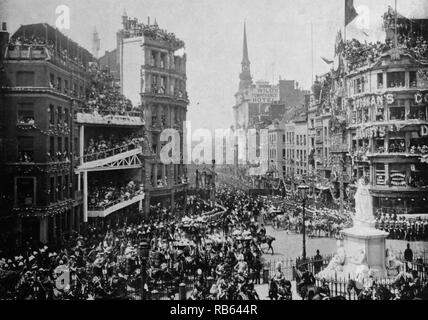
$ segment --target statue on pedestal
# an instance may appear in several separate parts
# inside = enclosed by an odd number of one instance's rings
[[[358,179],[358,187],[355,196],[355,208],[356,212],[353,219],[354,227],[359,227],[374,228],[375,222],[375,218],[373,214],[374,211],[369,190],[369,186],[364,183],[364,179]]]

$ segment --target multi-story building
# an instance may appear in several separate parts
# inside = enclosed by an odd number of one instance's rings
[[[184,204],[187,191],[187,173],[183,155],[183,123],[186,119],[187,107],[189,102],[186,89],[186,63],[187,57],[184,52],[185,44],[173,34],[159,28],[156,22],[152,25],[140,23],[124,14],[122,18],[123,28],[117,34],[117,53],[120,70],[120,82],[121,92],[135,104],[140,104],[144,114],[145,130],[150,145],[156,157],[144,160],[144,182],[146,197],[145,208],[148,212],[150,203],[154,204],[162,203],[173,207],[178,200]],[[179,132],[181,150],[180,163],[168,164],[161,163],[160,158],[161,149],[167,143],[160,140],[161,132],[165,129],[175,129]]]
[[[346,95],[344,103],[347,119],[347,136],[352,162],[352,174],[355,179],[363,177],[370,183],[374,206],[377,210],[392,211],[399,214],[413,214],[426,213],[428,194],[428,167],[422,160],[428,152],[428,98],[428,62],[426,20],[410,20],[400,17],[396,28],[394,17],[385,14],[385,26],[387,37],[385,44],[366,44],[365,52],[372,52],[365,60],[357,51],[353,56],[344,56],[347,67],[344,85]],[[395,40],[395,32],[399,33]]]
[[[2,181],[0,190],[2,206],[0,227],[3,235],[7,234],[16,239],[28,238],[45,243],[59,239],[62,234],[79,229],[83,220],[82,195],[77,189],[77,178],[74,173],[75,157],[79,157],[79,131],[73,120],[76,103],[83,99],[89,84],[88,67],[93,58],[89,52],[47,24],[22,25],[12,36],[10,43],[3,29],[1,40],[2,64],[0,72],[1,79],[0,114],[1,133],[0,172]]]
[[[308,137],[307,122],[307,116],[302,116],[295,120],[294,119],[295,137],[295,172],[298,177],[305,177],[308,173],[308,142],[307,135]]]
[[[279,178],[285,176],[285,142],[285,124],[278,121],[274,121],[274,123],[268,127],[269,131],[268,147],[269,149],[268,155],[269,171],[273,173],[273,178]]]
[[[290,184],[293,185],[302,179],[306,178],[309,172],[309,156],[308,131],[307,116],[301,116],[296,119],[284,125],[285,141],[285,176]]]
[[[295,124],[293,122],[285,124],[284,128],[285,136],[285,164],[286,168],[285,172],[285,176],[290,183],[294,180],[295,172],[296,174],[295,167],[295,154],[296,156],[295,147]]]

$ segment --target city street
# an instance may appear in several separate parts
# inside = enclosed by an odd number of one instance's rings
[[[265,254],[264,257],[267,261],[285,258],[289,259],[301,256],[302,248],[302,235],[300,235],[280,230],[276,230],[268,225],[267,230],[267,234],[276,238],[273,244],[273,246],[275,253],[273,256],[270,254]],[[307,256],[311,257],[316,255],[316,250],[320,250],[321,255],[333,255],[336,251],[336,240],[329,238],[307,238],[306,243]],[[397,240],[386,239],[386,247],[391,248],[394,252],[399,253],[404,251],[408,242]],[[411,242],[410,246],[414,253],[423,253],[425,251],[428,257],[428,242]]]
[[[266,299],[269,294],[273,300],[428,300],[428,0],[396,1],[345,0],[313,1],[273,0],[267,1],[227,0],[208,1],[108,0],[79,1],[43,0],[43,5],[31,5],[29,0],[0,1],[0,300],[188,300],[229,301]]]

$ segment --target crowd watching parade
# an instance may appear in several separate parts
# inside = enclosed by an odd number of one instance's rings
[[[56,46],[54,41],[48,40],[32,35],[30,36],[22,36],[9,39],[9,48],[14,49],[17,47],[31,47],[36,49],[41,48],[45,48],[51,53],[59,55],[63,60],[71,62],[79,65],[80,67],[85,68],[82,61],[76,56],[70,54],[67,49],[61,49]],[[50,85],[54,88],[54,83]]]
[[[141,184],[137,181],[131,181],[125,186],[116,185],[112,182],[106,183],[108,184],[95,180],[88,186],[88,194],[89,204],[91,208],[107,208],[120,202],[126,201],[131,199],[139,195],[143,194],[143,188]]]
[[[379,41],[374,43],[369,43],[366,41],[363,43],[355,39],[351,39],[341,44],[348,66],[351,71],[364,67],[366,67],[376,62],[379,57],[394,47],[395,45],[394,41],[388,40],[384,43]],[[398,48],[410,54],[420,60],[428,60],[428,44],[427,40],[416,32],[415,28],[412,29],[411,22],[400,18],[397,24],[397,44]],[[392,25],[395,27],[395,12],[390,8],[384,17],[385,27]],[[389,83],[389,87],[403,87],[404,83],[397,82]],[[410,86],[416,86],[416,83],[411,83]]]
[[[121,137],[111,134],[108,136],[99,135],[98,137],[92,138],[89,140],[88,145],[84,152],[86,161],[91,161],[111,156],[130,150],[137,148],[144,139],[136,134],[132,134],[128,136]]]
[[[260,299],[254,287],[259,284],[264,263],[263,253],[267,253],[266,248],[273,251],[272,243],[275,239],[267,234],[261,218],[272,206],[272,201],[262,197],[251,197],[243,192],[222,186],[217,191],[218,207],[196,197],[189,197],[186,209],[179,207],[180,213],[173,213],[159,204],[151,207],[150,217],[145,220],[141,218],[112,220],[102,225],[91,225],[85,233],[68,235],[56,244],[48,246],[28,240],[20,247],[7,247],[0,254],[0,298],[5,299],[35,299],[39,300],[62,299],[137,299],[142,285],[142,260],[139,254],[139,247],[142,241],[149,243],[150,255],[147,264],[144,289],[148,297],[161,293],[168,299],[176,299],[181,282],[186,284],[188,299],[197,300],[205,299],[218,300],[255,300]],[[415,272],[409,271],[401,274],[390,288],[388,296],[384,287],[381,295],[393,300],[419,296],[427,286]],[[278,263],[270,276],[269,295],[271,299],[292,300],[290,279],[285,278],[282,264]],[[299,269],[298,293],[303,292],[306,287],[314,284],[313,274],[303,267]],[[359,294],[361,299],[378,298],[380,285],[373,281],[370,287],[366,284]],[[113,198],[99,196],[118,193],[118,189],[107,188],[103,192],[99,191],[95,204],[104,206]],[[307,299],[325,299],[330,293],[325,283]],[[119,194],[129,196],[138,189],[139,183],[130,182]],[[291,205],[284,210],[297,210]],[[316,216],[323,216],[320,210]]]
[[[87,97],[83,104],[82,110],[103,115],[105,114],[122,115],[128,115],[130,112],[137,111],[132,104],[130,100],[125,98],[120,92],[113,82],[113,78],[108,70],[100,71],[95,64],[91,64],[91,71],[93,75],[92,84],[90,89],[87,93]]]

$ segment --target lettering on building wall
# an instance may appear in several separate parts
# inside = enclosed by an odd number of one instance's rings
[[[253,103],[273,103],[279,101],[279,87],[275,86],[271,86],[267,87],[257,87],[251,90],[249,94],[250,100]]]

